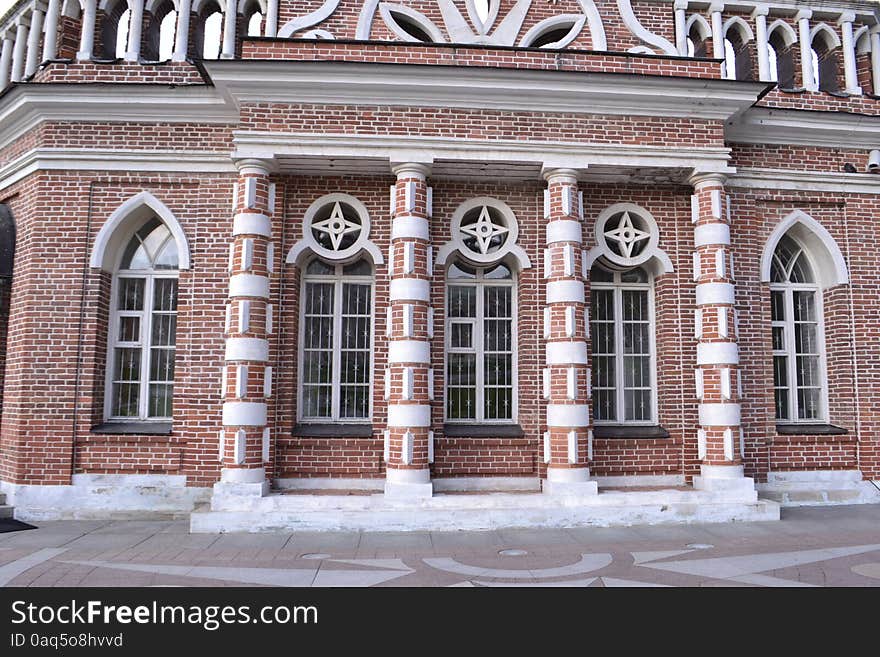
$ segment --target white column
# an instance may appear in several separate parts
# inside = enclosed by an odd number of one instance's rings
[[[274,37],[277,35],[278,13],[279,13],[278,0],[268,0],[267,11],[265,19],[265,36],[270,37]]]
[[[175,48],[172,57],[172,61],[179,62],[186,61],[187,57],[189,24],[190,22],[191,4],[191,0],[180,0],[177,20],[175,44]]]
[[[817,90],[816,82],[814,79],[812,65],[812,53],[810,35],[810,19],[812,15],[812,11],[808,9],[802,9],[795,15],[798,22],[803,85],[805,89],[813,91]]]
[[[880,25],[876,25],[870,28],[871,59],[872,67],[872,76],[874,95],[878,95],[878,90],[880,90]]]
[[[16,35],[12,57],[11,74],[10,78],[12,82],[19,82],[23,79],[26,46],[28,38],[28,26],[20,21],[16,27]]]
[[[77,61],[84,61],[91,60],[93,55],[94,41],[94,37],[96,25],[96,0],[84,0],[84,8],[82,18],[82,23],[80,45],[79,51],[76,55]]]
[[[13,46],[13,39],[5,37],[2,40],[2,49],[0,49],[0,91],[9,84],[10,80],[11,65]]]
[[[675,30],[676,40],[676,47],[680,56],[687,56],[687,40],[686,17],[686,10],[688,6],[688,0],[675,0],[674,5]]]
[[[142,32],[144,5],[144,0],[133,0],[129,5],[131,9],[129,24],[129,32],[125,57],[126,61],[136,62],[139,61],[142,36]]]
[[[35,73],[40,63],[40,56],[41,34],[43,19],[43,12],[39,10],[34,10],[31,19],[31,24],[27,47],[27,53],[25,65],[25,77],[27,78]]]
[[[855,19],[855,14],[851,11],[843,11],[837,23],[841,26],[845,81],[845,91],[850,94],[857,95],[861,95],[862,91],[858,84],[858,80],[856,64],[855,49],[853,39],[853,22]]]
[[[759,80],[764,81],[770,81],[771,77],[768,48],[768,39],[766,18],[769,13],[769,6],[761,4],[756,6],[752,14],[756,28],[756,45],[758,61],[759,76]]]
[[[721,2],[713,2],[708,9],[710,13],[713,45],[713,57],[717,59],[724,59],[725,55],[723,29],[722,12],[725,5]]]
[[[237,4],[236,0],[226,0],[226,10],[224,14],[223,43],[221,57],[227,59],[232,59],[235,55],[236,29],[237,9]]]
[[[60,11],[60,0],[49,0],[47,11],[45,18],[45,34],[43,46],[43,61],[55,59],[57,52],[57,36]]]

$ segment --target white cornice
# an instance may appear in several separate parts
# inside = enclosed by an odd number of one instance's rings
[[[762,0],[724,0],[724,13],[738,12],[743,13],[750,13],[758,6],[767,6],[772,16],[793,16],[802,9],[807,8],[811,9],[815,18],[825,20],[835,18],[845,11],[852,11],[859,20],[871,24],[877,22],[879,10],[876,3],[869,0],[813,0],[809,2]],[[705,12],[714,0],[688,0],[687,7],[689,13]],[[670,0],[647,0],[659,4],[669,4]]]
[[[62,170],[66,171],[87,170],[133,172],[174,172],[197,173],[236,173],[237,169],[227,153],[180,151],[107,150],[47,148],[36,148],[24,154],[0,168],[0,191],[39,170]]]
[[[324,61],[301,62],[249,60],[211,60],[203,63],[215,86],[237,103],[271,102],[316,104],[416,106],[470,108],[517,111],[656,116],[724,120],[752,105],[766,87],[765,83],[643,75],[457,66],[436,66]]]
[[[0,150],[43,121],[157,122],[170,123],[233,124],[238,123],[238,112],[211,87],[199,85],[188,85],[173,87],[169,85],[97,84],[22,84],[11,89],[0,98]]]
[[[880,116],[873,116],[840,112],[822,112],[754,107],[743,113],[725,128],[725,140],[730,143],[808,145],[842,148],[871,149],[880,147]]]
[[[308,158],[375,161],[422,161],[426,158],[435,162],[443,160],[491,163],[514,163],[542,165],[551,162],[555,168],[585,169],[596,166],[610,166],[634,168],[669,168],[719,172],[733,171],[727,164],[730,151],[727,147],[701,147],[663,146],[545,141],[466,139],[451,137],[428,137],[416,135],[315,134],[244,131],[234,131],[234,159]]]
[[[876,194],[880,193],[880,175],[861,173],[852,173],[809,171],[756,168],[738,168],[736,174],[728,178],[727,187],[793,191],[802,192],[822,192]]]

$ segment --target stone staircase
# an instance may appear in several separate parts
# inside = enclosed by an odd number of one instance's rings
[[[847,471],[814,471],[769,473],[767,483],[757,485],[760,498],[777,502],[785,507],[821,505],[842,505],[880,502],[880,492],[875,489],[870,482],[863,481],[861,471],[845,470]]]
[[[13,518],[13,512],[14,510],[12,506],[6,504],[6,496],[4,493],[0,493],[0,519]]]

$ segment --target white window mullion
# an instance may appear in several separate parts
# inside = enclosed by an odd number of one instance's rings
[[[622,291],[621,287],[617,286],[614,290],[615,317],[615,357],[616,369],[615,373],[616,391],[616,405],[617,411],[616,418],[616,422],[621,423],[626,423],[624,396],[624,379],[623,370],[624,366],[623,327],[623,314]]]
[[[800,415],[798,401],[797,364],[796,348],[795,344],[793,292],[791,288],[787,288],[784,292],[785,304],[785,334],[789,384],[789,420],[795,422],[799,421]]]
[[[476,349],[475,361],[476,387],[475,404],[476,402],[475,418],[478,423],[484,421],[485,417],[484,364],[485,359],[484,344],[485,321],[484,316],[484,288],[482,284],[482,270],[478,270],[477,282],[475,286],[476,316],[476,323],[474,341]]]
[[[343,282],[338,277],[334,284],[333,325],[334,329],[331,338],[332,357],[331,362],[331,420],[335,422],[342,416],[341,407],[342,402],[341,395],[341,377],[340,373],[341,361],[342,302]],[[339,267],[336,272],[339,273]]]
[[[149,417],[149,399],[150,375],[149,368],[151,347],[152,325],[152,315],[154,276],[145,276],[143,311],[141,323],[141,362],[140,385],[139,419],[144,420]]]

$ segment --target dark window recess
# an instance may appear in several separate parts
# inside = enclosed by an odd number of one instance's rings
[[[138,435],[170,435],[172,432],[172,424],[169,422],[165,423],[155,422],[107,422],[92,427],[90,431],[94,434],[115,434]]]
[[[373,436],[373,428],[371,424],[348,424],[330,423],[322,424],[317,423],[313,424],[296,424],[291,432],[293,436],[302,437],[360,437],[365,438]]]
[[[669,431],[660,426],[655,426],[621,425],[617,426],[609,425],[598,425],[593,428],[593,432],[594,438],[611,439],[664,439],[670,437]]]
[[[844,435],[849,433],[848,429],[829,424],[801,424],[794,423],[790,424],[777,424],[776,427],[777,434],[782,435]]]
[[[520,425],[516,424],[466,424],[448,423],[444,425],[444,436],[449,437],[485,437],[489,438],[508,437],[521,437],[525,435]]]

